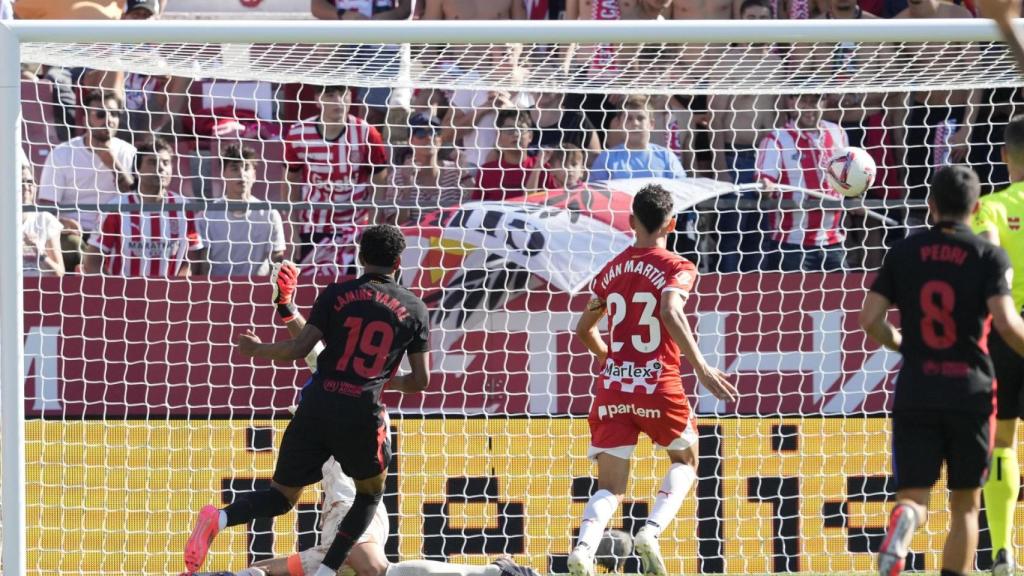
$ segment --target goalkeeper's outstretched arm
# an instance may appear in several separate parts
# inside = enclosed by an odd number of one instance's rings
[[[263,344],[257,336],[250,330],[241,336],[238,346],[241,353],[246,356],[252,356],[276,360],[296,360],[304,357],[312,370],[316,371],[316,357],[323,348],[321,331],[314,326],[308,326],[293,302],[298,276],[298,268],[288,260],[275,265],[271,278],[273,289],[273,301],[292,338],[286,341],[269,344]]]
[[[302,331],[306,324],[306,320],[298,311],[294,303],[299,270],[293,262],[285,260],[274,265],[270,278],[273,289],[273,301],[291,337],[296,339]],[[317,368],[317,357],[324,348],[322,341],[317,343],[305,359],[311,371],[316,372]]]

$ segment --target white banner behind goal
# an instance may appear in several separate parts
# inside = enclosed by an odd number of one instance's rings
[[[872,570],[892,491],[887,417],[898,357],[867,344],[855,324],[861,299],[888,246],[925,224],[927,180],[938,166],[967,162],[990,192],[1009,183],[999,155],[1004,124],[1023,109],[1019,75],[987,22],[959,21],[844,24],[817,22],[648,23],[625,25],[427,23],[363,27],[310,24],[171,22],[138,27],[17,22],[10,28],[22,38],[16,96],[24,171],[8,154],[12,120],[3,129],[0,190],[19,219],[11,244],[22,247],[4,278],[4,533],[8,536],[22,468],[25,507],[23,559],[29,574],[176,574],[193,513],[268,484],[280,438],[308,368],[246,360],[233,350],[238,335],[251,326],[266,342],[286,335],[271,302],[270,264],[285,257],[301,264],[298,308],[307,313],[320,287],[355,272],[355,237],[374,220],[401,225],[408,245],[399,279],[431,307],[434,376],[429,391],[413,397],[387,393],[396,456],[384,501],[391,519],[386,549],[391,560],[428,559],[480,563],[506,553],[546,574],[564,572],[583,504],[595,488],[586,420],[597,368],[571,333],[595,273],[630,242],[631,198],[643,184],[660,184],[674,193],[679,223],[670,247],[697,263],[702,275],[688,306],[703,353],[714,365],[733,374],[741,400],[722,404],[684,375],[701,434],[698,488],[661,540],[671,573],[862,572]],[[212,550],[206,569],[227,570],[317,544],[320,492],[310,490],[292,514],[224,532]],[[862,199],[843,199],[826,181],[823,162],[844,146],[865,148],[880,168],[875,183]],[[627,503],[612,523],[629,531],[639,527],[668,464],[645,440],[637,451]],[[936,571],[947,519],[943,492],[935,491],[935,512],[913,543],[908,566]],[[24,378],[24,422],[10,406],[20,398],[9,384]],[[983,527],[979,569],[990,566],[987,528]],[[19,428],[25,457],[12,451]]]

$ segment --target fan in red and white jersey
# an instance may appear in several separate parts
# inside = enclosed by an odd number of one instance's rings
[[[324,86],[320,96],[321,114],[295,123],[286,134],[285,157],[288,168],[289,199],[294,202],[329,202],[333,207],[308,209],[300,214],[300,260],[315,246],[327,239],[354,255],[357,230],[376,216],[373,212],[375,187],[383,191],[388,177],[386,152],[380,133],[372,126],[349,112],[351,97],[349,88],[344,86]]]
[[[775,198],[801,203],[806,196],[798,190],[778,189],[774,184],[820,192],[839,199],[843,196],[832,190],[825,175],[825,163],[840,149],[849,145],[844,129],[837,125],[822,119],[821,94],[803,94],[795,98],[795,111],[790,121],[764,138],[758,150],[757,159],[758,176]],[[772,242],[775,249],[773,254],[778,260],[777,266],[786,271],[824,271],[842,269],[845,261],[843,245],[845,233],[842,227],[842,210],[780,208],[771,215]]]
[[[173,159],[171,146],[165,140],[158,139],[139,145],[135,158],[136,190],[127,196],[125,203],[132,207],[145,202],[164,202],[164,210],[147,212],[129,209],[123,212],[107,214],[102,220],[98,233],[90,235],[87,248],[83,258],[83,267],[87,273],[103,273],[107,275],[130,277],[164,277],[187,276],[190,270],[189,255],[198,253],[204,246],[196,230],[193,214],[179,207],[183,200],[168,191],[172,176]]]

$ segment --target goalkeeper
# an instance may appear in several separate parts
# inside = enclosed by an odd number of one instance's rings
[[[995,576],[1002,576],[1014,573],[1015,565],[1013,550],[1013,523],[1021,476],[1015,444],[1017,418],[1024,417],[1024,359],[1010,348],[996,330],[989,335],[989,352],[993,362],[996,379],[996,427],[990,469],[983,491],[992,542],[993,566],[992,571]],[[1013,184],[1001,191],[981,198],[972,221],[973,230],[994,244],[1003,247],[1009,256],[1015,274],[1011,286],[1015,308],[1019,312],[1024,306],[1024,235],[1021,231],[1021,222],[1024,217],[1024,114],[1011,119],[1005,129],[1005,146],[1003,154]]]
[[[430,561],[414,561],[389,564],[384,553],[384,546],[390,533],[386,508],[381,504],[377,508],[369,527],[353,547],[338,574],[346,576],[538,576],[531,569],[519,566],[509,559],[503,558],[488,566],[463,566]],[[351,507],[356,493],[354,482],[344,474],[333,457],[322,466],[324,501],[321,512],[319,545],[286,557],[279,557],[261,561],[248,568],[233,574],[233,576],[306,576],[314,574],[320,565],[336,533],[335,528]],[[275,266],[271,279],[273,286],[273,302],[281,311],[293,305],[299,269],[293,263],[285,261]],[[298,336],[305,324],[305,319],[298,313],[285,320],[291,337]],[[324,345],[319,342],[305,359],[315,373],[317,357]],[[232,576],[232,573],[214,573],[218,576]]]

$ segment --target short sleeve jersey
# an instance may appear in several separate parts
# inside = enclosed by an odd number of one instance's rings
[[[679,292],[684,298],[688,297],[696,282],[697,272],[693,263],[665,249],[629,247],[604,267],[594,281],[593,290],[595,297],[606,303],[609,320],[609,353],[602,375],[602,386],[628,393],[667,394],[682,394],[680,349],[660,320],[662,293],[672,290]]]
[[[1024,221],[1024,182],[1014,184],[999,192],[982,197],[979,201],[978,208],[972,219],[972,227],[975,233],[989,232],[998,237],[1000,246],[1005,250],[1015,270],[1024,270],[1024,231],[1021,226]],[[1024,272],[1015,276],[1011,287],[1016,309],[1021,310],[1024,306]]]
[[[870,290],[885,297],[900,310],[903,363],[896,386],[894,411],[925,410],[948,410],[990,413],[993,405],[993,368],[985,347],[986,320],[988,316],[987,300],[991,297],[1010,293],[1011,270],[1008,257],[1002,249],[973,234],[967,225],[942,223],[930,230],[910,237],[892,247]]]
[[[367,274],[360,278],[342,283],[334,283],[325,288],[315,302],[308,322],[322,332],[325,345],[317,360],[318,371],[313,382],[327,392],[338,392],[338,397],[357,397],[370,401],[378,408],[381,390],[397,370],[406,352],[423,353],[429,350],[429,320],[426,306],[419,298],[387,276]]]

